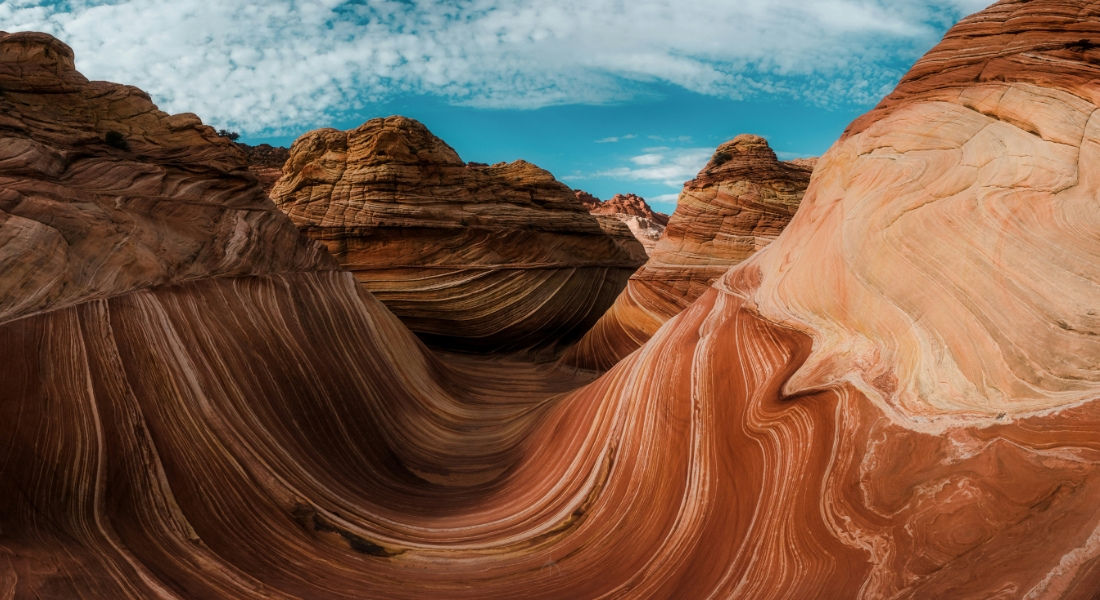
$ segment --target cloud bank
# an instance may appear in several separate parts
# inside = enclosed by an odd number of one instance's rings
[[[595,177],[607,177],[628,180],[658,183],[677,189],[686,181],[692,179],[709,159],[714,152],[713,148],[694,147],[684,148],[654,147],[644,149],[642,154],[635,155],[629,158],[630,165],[597,172],[590,176]]]
[[[164,110],[195,112],[212,124],[234,128],[249,134],[282,134],[324,124],[369,104],[406,94],[431,95],[450,103],[480,107],[529,109],[552,105],[624,102],[654,93],[655,85],[674,86],[697,93],[728,98],[781,96],[821,105],[873,102],[886,92],[920,51],[930,46],[946,25],[985,6],[986,0],[737,0],[631,0],[274,0],[266,2],[209,2],[205,0],[4,0],[0,5],[0,29],[48,31],[75,48],[79,68],[91,78],[126,82],[147,90]]]

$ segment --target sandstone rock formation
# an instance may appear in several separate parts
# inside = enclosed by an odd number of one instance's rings
[[[627,225],[631,233],[643,246],[647,255],[651,253],[668,223],[668,215],[653,211],[644,199],[634,194],[617,194],[607,201],[603,201],[581,190],[574,190],[575,194],[589,212],[598,218],[611,217]]]
[[[279,429],[314,458],[324,453],[321,440],[345,437],[351,419],[340,407],[366,411],[366,399],[401,401],[405,373],[430,388],[438,372],[413,336],[312,241],[308,241],[268,199],[249,174],[241,151],[193,116],[163,114],[136,88],[86,80],[74,69],[72,49],[45,34],[0,32],[0,363],[0,585],[0,598],[284,598],[278,582],[216,553],[221,534],[244,540],[257,522],[239,511],[259,516],[291,497],[260,493],[237,477],[280,454],[289,459],[298,451],[277,441]],[[268,539],[256,557],[278,555],[279,541]],[[273,427],[259,439],[244,430],[265,422]],[[450,466],[461,477],[461,452]]]
[[[1100,276],[1100,182],[1088,167],[1100,159],[1098,64],[1083,41],[1100,30],[1100,10],[1085,0],[1004,1],[955,27],[870,117],[859,120],[821,160],[796,216],[775,242],[732,268],[636,351],[591,384],[528,364],[466,356],[433,356],[347,273],[330,270],[299,237],[273,244],[278,215],[263,206],[258,184],[226,194],[238,171],[212,169],[171,187],[183,217],[139,218],[148,171],[176,183],[174,166],[237,156],[197,126],[170,152],[173,131],[136,123],[174,121],[149,109],[131,118],[105,109],[63,127],[80,132],[105,114],[119,128],[161,133],[137,136],[164,154],[120,158],[115,147],[89,143],[58,173],[35,161],[0,160],[4,183],[55,191],[82,179],[81,161],[91,160],[103,183],[134,182],[136,194],[110,192],[134,235],[200,223],[225,261],[206,261],[208,272],[150,287],[126,275],[142,262],[117,262],[121,285],[0,317],[0,598],[479,598],[1091,598],[1100,587]],[[0,35],[0,100],[24,107],[3,133],[53,147],[54,118],[71,113],[82,90],[130,91],[77,81],[63,46],[48,37]],[[225,200],[253,206],[268,226],[232,242],[266,243],[270,255],[243,254],[190,209]],[[113,224],[47,218],[37,222],[92,239],[113,234]],[[0,280],[37,257],[7,241]],[[258,271],[222,276],[224,262]]]
[[[0,259],[0,320],[133,290],[212,276],[224,277],[336,267],[320,247],[300,241],[298,230],[253,186],[240,151],[190,114],[169,116],[156,110],[148,96],[136,88],[87,80],[74,70],[72,50],[51,37],[38,34],[12,34],[0,38],[0,245],[4,249]]]
[[[597,197],[583,190],[574,190],[574,194],[576,197],[582,204],[586,210],[591,211],[599,207],[603,202]]]
[[[1092,598],[1100,585],[1100,309],[1100,183],[1091,167],[1100,161],[1098,62],[1089,43],[1100,31],[1100,7],[1090,1],[1004,1],[962,22],[910,72],[879,108],[857,121],[819,163],[797,215],[774,243],[728,272],[641,348],[575,397],[579,405],[597,394],[633,411],[621,423],[645,422],[652,439],[681,441],[640,446],[635,475],[671,458],[681,469],[666,473],[639,504],[682,503],[647,571],[630,582],[629,595],[763,598]],[[637,456],[614,437],[615,457]],[[668,497],[658,497],[671,481],[680,482]],[[686,595],[675,586],[699,585]],[[700,564],[723,565],[707,573]]]
[[[249,170],[260,182],[265,193],[270,193],[274,185],[282,175],[282,168],[289,157],[289,149],[282,147],[274,147],[268,144],[261,144],[254,146],[238,143],[236,144],[245,154]]]
[[[796,158],[786,162],[793,165],[806,168],[812,171],[815,167],[820,157],[806,157],[804,158]]]
[[[463,163],[455,151],[415,120],[399,117],[372,120],[352,131],[324,129],[304,135],[293,144],[283,177],[271,192],[274,200],[308,236],[325,244],[340,263],[423,339],[443,347],[484,351],[547,346],[577,339],[607,309],[632,272],[645,261],[644,251],[622,227],[612,228],[609,235],[575,198],[571,190],[542,169],[523,161],[483,166]]]
[[[696,178],[686,184],[666,229],[649,254],[649,261],[631,277],[626,288],[593,328],[562,357],[566,363],[593,369],[607,369],[643,344],[661,325],[692,303],[731,266],[738,264],[774,240],[792,218],[809,182],[814,162],[806,159],[795,162],[780,162],[763,137],[742,135],[721,145]]]

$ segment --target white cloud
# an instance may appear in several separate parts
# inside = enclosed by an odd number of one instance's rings
[[[652,207],[662,207],[674,209],[677,203],[679,197],[679,193],[669,193],[655,196],[648,200]]]
[[[660,142],[667,142],[688,143],[692,141],[692,137],[687,135],[674,136],[647,135],[648,139]]]
[[[957,11],[965,15],[968,15],[981,10],[985,8],[991,4],[990,0],[952,0],[947,3]]]
[[[659,165],[664,159],[664,155],[657,153],[649,153],[632,157],[630,160],[636,165],[649,166]]]
[[[650,82],[676,86],[699,93],[732,98],[781,95],[819,104],[871,103],[888,90],[919,51],[930,46],[948,23],[984,4],[976,0],[737,0],[632,0],[375,0],[353,3],[336,0],[245,2],[209,2],[205,0],[4,0],[0,5],[0,22],[9,31],[30,29],[50,32],[75,48],[78,67],[91,78],[133,83],[149,92],[166,111],[194,111],[211,123],[255,133],[284,133],[331,122],[332,117],[372,102],[405,93],[434,95],[457,104],[487,107],[532,108],[556,104],[621,102],[644,92]]]
[[[590,177],[606,177],[640,181],[652,183],[658,183],[679,189],[685,181],[694,178],[714,153],[714,148],[665,148],[660,152],[654,152],[634,156],[629,159],[631,166],[623,166],[593,173]]]
[[[616,143],[621,141],[630,140],[636,138],[636,134],[628,134],[620,136],[614,136],[602,138],[594,141],[596,143],[600,144],[607,143]]]

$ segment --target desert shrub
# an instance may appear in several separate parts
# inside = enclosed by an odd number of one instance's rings
[[[217,135],[227,138],[232,141],[236,141],[240,138],[240,134],[238,132],[230,131],[225,129],[221,129],[217,131]]]

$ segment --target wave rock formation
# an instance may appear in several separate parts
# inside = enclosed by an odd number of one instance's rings
[[[1082,0],[1004,1],[959,23],[878,108],[856,122],[821,160],[797,214],[777,241],[730,269],[640,348],[590,384],[544,366],[431,354],[390,312],[303,239],[283,235],[287,222],[265,202],[258,184],[238,185],[244,161],[192,118],[163,116],[133,89],[79,80],[68,48],[44,35],[0,35],[1,143],[4,216],[1,277],[23,287],[0,300],[0,598],[1040,598],[1089,599],[1100,589],[1100,269],[1099,86],[1100,5]],[[49,264],[30,242],[60,235]],[[53,216],[97,210],[106,212],[92,220]],[[96,268],[81,243],[113,268]],[[28,287],[37,269],[53,274]]]
[[[372,120],[351,131],[324,129],[305,134],[293,144],[282,178],[272,190],[272,198],[307,235],[323,243],[337,260],[424,340],[446,348],[486,351],[512,350],[559,345],[577,340],[611,304],[631,274],[645,261],[644,250],[623,225],[607,229],[586,211],[570,189],[546,171],[524,161],[486,165],[463,162],[455,151],[417,121],[396,116]]]
[[[641,346],[667,321],[690,305],[732,266],[738,264],[773,241],[791,220],[808,185],[813,167],[813,162],[780,162],[764,138],[753,135],[742,135],[721,145],[697,176],[685,185],[668,225],[649,253],[649,260],[633,274],[624,289],[611,307],[577,344],[567,350],[563,357],[565,363],[604,371]]]

